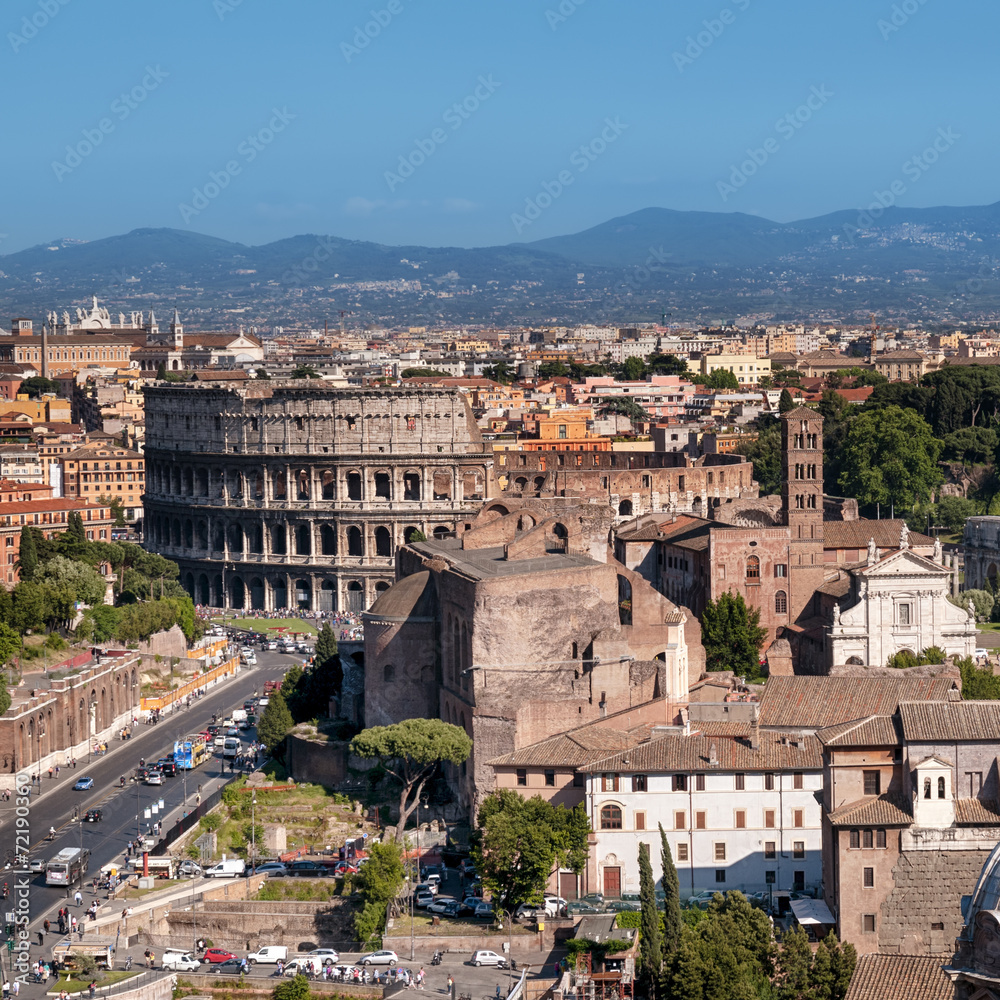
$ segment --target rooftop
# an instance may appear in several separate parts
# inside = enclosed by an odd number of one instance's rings
[[[602,565],[588,556],[576,554],[553,553],[526,559],[506,559],[504,546],[467,550],[461,548],[461,538],[445,538],[440,540],[411,543],[411,547],[427,556],[445,559],[453,568],[478,581],[503,576],[511,576],[535,573],[549,573]]]
[[[875,953],[860,955],[844,1000],[954,1000],[955,990],[951,980],[945,973],[940,959],[927,956],[917,956]]]
[[[899,705],[903,731],[908,742],[967,742],[1000,741],[1000,701],[914,702],[906,701]]]

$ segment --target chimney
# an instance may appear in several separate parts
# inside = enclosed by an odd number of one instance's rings
[[[760,745],[759,742],[759,731],[756,713],[750,722],[750,745],[752,750],[758,750]]]
[[[717,747],[715,742],[710,743],[709,758],[709,765],[712,767],[719,767],[719,762],[717,754]]]

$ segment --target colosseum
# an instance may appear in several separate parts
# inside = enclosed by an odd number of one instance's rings
[[[233,384],[220,382],[150,385],[145,388],[146,442],[145,530],[148,547],[180,564],[180,581],[197,603],[239,609],[365,610],[393,582],[395,549],[416,533],[439,538],[466,527],[493,489],[492,452],[485,446],[464,396],[455,390],[431,388],[334,388],[301,379]]]

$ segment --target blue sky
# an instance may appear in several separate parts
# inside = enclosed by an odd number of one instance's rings
[[[0,111],[7,141],[0,254],[63,236],[90,240],[144,226],[181,228],[255,245],[304,232],[397,244],[491,245],[573,232],[644,207],[746,212],[785,221],[866,205],[895,181],[901,206],[996,202],[995,44],[1000,18],[996,0],[897,0],[727,0],[642,0],[168,0],[5,0],[0,15],[7,96]],[[942,129],[951,137],[914,169],[911,160],[932,146]]]

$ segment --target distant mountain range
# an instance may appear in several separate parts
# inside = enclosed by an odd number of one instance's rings
[[[1000,320],[1000,203],[982,207],[909,209],[891,208],[869,214],[852,210],[786,224],[738,213],[681,212],[658,208],[644,209],[575,234],[526,243],[478,248],[391,246],[326,236],[302,235],[255,247],[176,229],[137,229],[127,234],[89,242],[63,239],[0,257],[0,290],[10,315],[42,316],[49,309],[72,309],[94,294],[114,313],[179,307],[189,328],[337,325],[341,309],[352,331],[380,325],[622,323],[656,320],[669,313],[675,322],[779,320],[864,321],[874,311],[883,323],[986,324]]]

